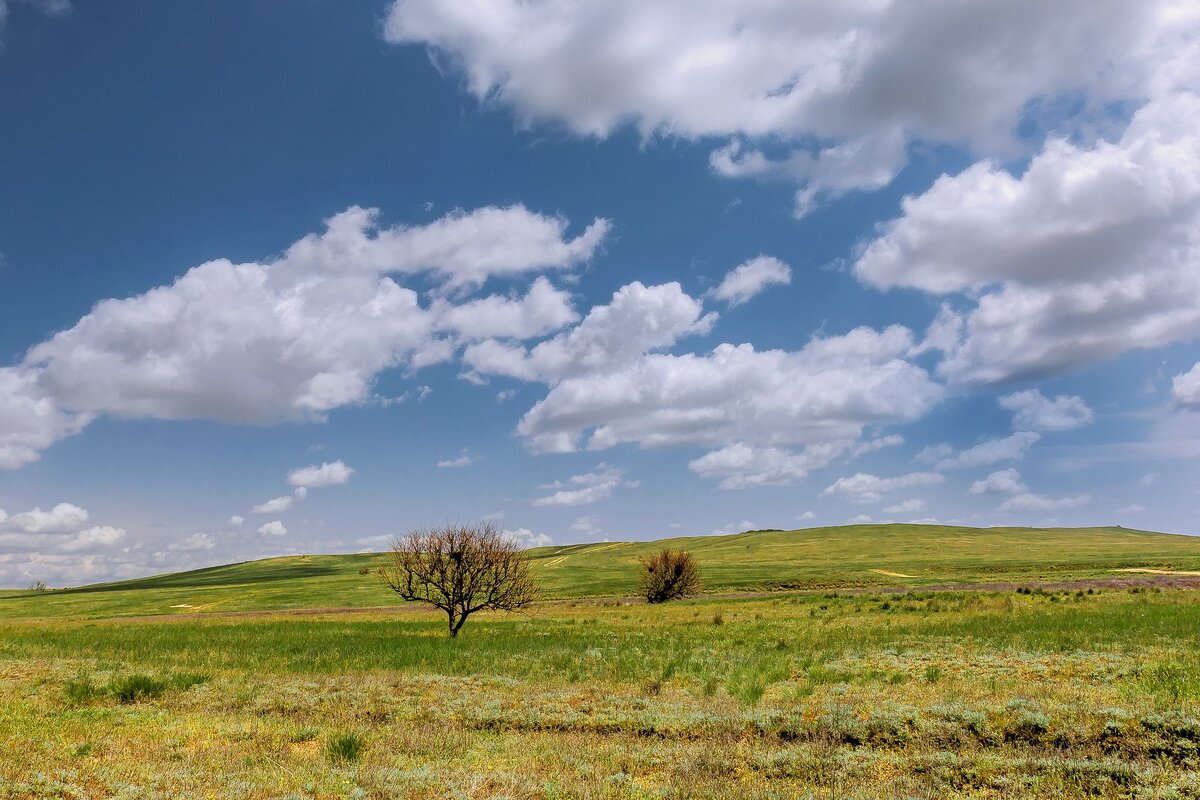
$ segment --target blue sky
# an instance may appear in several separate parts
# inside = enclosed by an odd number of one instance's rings
[[[896,519],[976,525],[1107,524],[1196,533],[1200,416],[1200,12],[1185,2],[1017,2],[1007,7],[796,3],[682,3],[381,0],[165,4],[0,0],[0,555],[0,585],[71,584],[283,553],[361,551],[411,527],[488,517],[529,545]]]

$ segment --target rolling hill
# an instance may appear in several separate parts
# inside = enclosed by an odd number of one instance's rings
[[[528,551],[545,598],[571,598],[630,595],[635,591],[637,559],[663,546],[684,547],[695,554],[703,568],[706,592],[968,584],[984,582],[1028,582],[1117,577],[1132,569],[1200,571],[1200,538],[1111,527],[1069,529],[991,528],[890,524],[747,532],[728,536],[687,537],[646,542],[615,542],[546,547]],[[359,574],[380,562],[380,553],[279,557],[139,579],[44,592],[0,591],[0,619],[115,617],[119,616],[398,605],[397,601],[372,574]]]

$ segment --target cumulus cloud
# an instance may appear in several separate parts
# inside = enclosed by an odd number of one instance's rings
[[[565,482],[559,481],[539,487],[544,490],[554,490],[551,494],[534,499],[531,504],[539,507],[552,506],[574,506],[594,503],[609,497],[616,488],[622,484],[624,472],[620,469],[601,462],[593,471],[573,476]]]
[[[1117,510],[1117,513],[1126,514],[1132,514],[1141,513],[1146,510],[1145,506],[1135,503],[1123,507]]]
[[[796,520],[801,521],[806,521],[811,520],[816,518],[816,514],[810,510],[802,513],[796,516]]]
[[[521,346],[491,340],[467,347],[463,359],[479,373],[501,375],[526,380],[553,382],[570,376],[597,372],[621,365],[650,351],[669,347],[685,336],[708,332],[717,318],[715,314],[704,314],[702,304],[685,293],[676,282],[647,287],[636,281],[617,290],[608,304],[595,306],[579,325],[528,350]]]
[[[998,402],[1002,408],[1014,412],[1013,427],[1025,431],[1058,431],[1074,429],[1091,423],[1094,418],[1094,413],[1080,396],[1060,395],[1052,400],[1046,397],[1039,391],[1035,389],[1013,393],[1000,398]]]
[[[228,519],[227,524],[233,527],[240,527],[245,523],[245,518],[239,515],[233,515]]]
[[[464,468],[469,466],[473,463],[473,459],[469,454],[465,454],[452,459],[439,460],[435,465],[439,468]]]
[[[706,355],[649,354],[606,370],[561,380],[521,419],[517,430],[536,450],[561,452],[578,449],[585,434],[588,449],[603,449],[628,441],[644,447],[689,444],[721,448],[740,442],[750,446],[777,447],[791,445],[850,443],[859,437],[864,427],[918,418],[940,401],[942,390],[923,370],[903,359],[912,344],[908,330],[894,326],[883,331],[860,328],[842,336],[814,339],[799,351],[757,351],[751,344],[722,344]]]
[[[710,292],[711,296],[732,306],[743,304],[772,285],[785,285],[790,283],[792,275],[790,267],[774,257],[766,256],[758,256],[736,267],[725,275],[721,283]]]
[[[913,498],[884,508],[884,513],[893,514],[904,514],[915,513],[923,510],[927,506],[924,500]]]
[[[266,523],[258,528],[257,532],[263,536],[281,537],[287,534],[287,529],[283,522],[278,520],[274,520]]]
[[[569,529],[573,532],[585,535],[597,535],[604,532],[599,520],[598,516],[581,516],[576,519],[569,525]]]
[[[1027,492],[1013,496],[1000,505],[997,510],[1001,512],[1042,512],[1078,508],[1090,502],[1090,495],[1082,495],[1053,498]]]
[[[69,539],[60,544],[59,549],[67,552],[71,552],[95,549],[100,549],[114,545],[125,537],[126,533],[124,529],[108,526],[95,526],[84,529]]]
[[[57,405],[52,395],[37,384],[38,372],[32,369],[5,367],[0,369],[0,469],[16,469],[39,459],[40,452],[60,440],[78,433],[93,419],[92,415],[67,412]]]
[[[500,0],[481,14],[471,0],[394,0],[383,31],[388,42],[427,45],[463,75],[467,89],[477,97],[506,104],[526,123],[545,119],[562,123],[581,135],[605,136],[628,123],[648,137],[656,134],[691,139],[730,137],[734,143],[713,155],[713,169],[724,175],[772,175],[800,182],[797,213],[806,213],[817,196],[885,185],[903,166],[907,141],[917,139],[962,144],[979,153],[1009,155],[1017,150],[1017,123],[1036,113],[1040,101],[1082,92],[1092,108],[1115,99],[1142,98],[1152,89],[1160,64],[1187,44],[1178,3],[1168,0],[1133,3],[1120,0],[1066,0],[1050,3],[1022,0],[999,15],[988,4],[948,4],[931,0],[908,3],[830,3],[790,0],[738,3],[704,0],[694,3],[650,4],[633,0],[582,0],[575,2]],[[779,158],[765,155],[758,143],[784,149]]]
[[[882,288],[905,286],[940,294],[961,293],[978,298],[973,308],[958,313],[948,306],[936,324],[938,347],[946,353],[938,371],[952,382],[982,385],[1054,375],[1110,359],[1132,349],[1153,347],[1200,337],[1200,162],[1200,94],[1170,90],[1140,107],[1119,139],[1081,145],[1064,138],[1051,139],[1018,178],[993,161],[979,162],[956,176],[942,176],[927,192],[903,201],[902,216],[883,227],[882,234],[864,249],[853,267],[861,281]]]
[[[944,470],[968,468],[988,465],[1007,460],[1021,459],[1029,448],[1041,438],[1040,434],[1030,431],[1019,431],[1005,438],[991,439],[955,455],[944,458],[937,462],[936,469]]]
[[[568,221],[512,206],[453,213],[425,226],[380,226],[376,210],[353,207],[328,219],[324,231],[304,237],[273,262],[236,264],[222,258],[192,268],[172,283],[129,298],[103,300],[74,325],[32,348],[20,365],[0,369],[0,468],[20,468],[56,441],[77,433],[99,414],[125,418],[206,419],[242,424],[321,420],[334,408],[368,401],[376,374],[398,365],[413,368],[449,359],[465,342],[489,337],[524,338],[551,332],[575,320],[568,296],[539,277],[523,296],[492,296],[463,300],[461,295],[491,277],[518,277],[531,271],[567,268],[590,259],[608,231],[608,221],[597,219],[577,238],[567,238]],[[391,276],[421,273],[433,279],[436,296],[428,306]]]
[[[905,443],[903,436],[896,434],[892,434],[868,440],[857,445],[851,450],[851,457],[858,457],[884,448],[898,446]]]
[[[288,476],[288,482],[293,486],[309,489],[347,483],[355,471],[340,460],[293,470]]]
[[[823,490],[822,496],[842,496],[856,503],[865,504],[880,502],[886,493],[912,487],[936,485],[946,480],[942,474],[933,472],[915,472],[898,476],[885,478],[869,473],[857,473],[851,476],[840,478]]]
[[[85,509],[64,501],[45,511],[38,507],[26,512],[15,514],[7,519],[4,526],[10,529],[33,534],[47,533],[52,534],[68,533],[79,529],[89,521],[89,513]]]
[[[974,481],[969,488],[969,493],[975,495],[989,493],[1017,495],[1027,493],[1028,489],[1022,481],[1020,472],[1012,468],[990,473],[985,479]]]
[[[287,510],[292,506],[295,498],[291,495],[286,495],[277,497],[252,507],[252,513],[261,514],[269,514],[276,513]]]
[[[553,544],[552,538],[543,533],[535,533],[527,528],[519,528],[514,530],[504,529],[500,534],[503,538],[513,542],[523,549],[533,548],[547,546]]]
[[[1177,375],[1173,378],[1171,395],[1173,404],[1178,408],[1193,411],[1200,411],[1200,363],[1196,363],[1188,372]]]
[[[766,485],[787,485],[808,476],[810,470],[825,466],[845,449],[841,444],[825,444],[809,445],[798,453],[773,447],[757,448],[739,442],[706,454],[689,462],[689,469],[704,478],[721,478],[720,489],[735,489]]]

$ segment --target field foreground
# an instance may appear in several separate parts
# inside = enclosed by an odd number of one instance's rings
[[[431,613],[273,616],[142,621],[0,621],[0,798],[53,797],[174,798],[897,798],[1200,797],[1200,609],[1195,591],[1135,588],[1116,590],[787,594],[745,599],[700,599],[657,607],[613,601],[542,604],[526,615],[474,617],[456,642],[444,637],[443,622]]]

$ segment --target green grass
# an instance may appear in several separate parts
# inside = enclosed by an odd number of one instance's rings
[[[584,601],[541,606],[524,615],[480,614],[452,641],[433,612],[101,621],[0,621],[0,798],[55,796],[302,797],[720,798],[1085,797],[1195,798],[1200,790],[1200,604],[1192,590],[1094,592],[950,592],[782,594],[749,598],[701,598],[658,606]]]
[[[1200,538],[1115,528],[1049,529],[892,525],[860,525],[787,531],[759,531],[730,536],[689,537],[650,542],[604,543],[541,548],[529,552],[544,595],[549,598],[612,597],[634,594],[638,558],[666,545],[689,549],[701,563],[706,591],[719,592],[895,586],[921,586],[1006,581],[1032,582],[1120,576],[1123,568],[1200,570]],[[128,581],[44,592],[0,591],[0,619],[79,618],[332,607],[371,608],[398,604],[373,575],[359,572],[380,562],[380,554],[279,557],[275,558]]]

